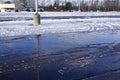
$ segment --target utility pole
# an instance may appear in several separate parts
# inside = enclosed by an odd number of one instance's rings
[[[35,8],[37,14],[38,12],[38,0],[35,0]]]
[[[40,23],[40,16],[38,12],[38,0],[35,0],[35,8],[34,21],[34,26],[38,26]]]
[[[81,0],[79,0],[78,3],[78,11],[80,11],[80,5],[81,7],[80,3],[81,5]]]

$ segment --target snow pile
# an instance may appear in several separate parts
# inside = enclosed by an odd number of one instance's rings
[[[39,13],[43,18],[43,16],[47,17],[52,16],[120,16],[120,12],[39,12]],[[0,17],[33,17],[34,12],[16,12],[18,13],[14,12],[7,13],[9,12],[3,12],[5,13],[0,13]]]
[[[89,27],[88,26],[82,27],[78,25],[80,24],[74,25],[76,24],[67,23],[63,23],[59,24],[61,23],[56,24],[52,23],[54,24],[49,24],[45,23],[47,24],[42,24],[38,26],[37,27],[32,25],[33,24],[24,25],[25,23],[24,21],[22,26],[22,21],[20,25],[13,25],[15,24],[11,25],[6,25],[2,27],[0,27],[0,33],[1,31],[0,36],[13,36],[24,35],[28,35],[41,34],[56,33],[60,33],[71,32],[75,32],[88,31],[89,29]],[[29,22],[32,23],[32,21]]]
[[[0,36],[11,36],[28,35],[42,34],[55,33],[60,33],[77,32],[89,32],[93,31],[108,30],[116,30],[120,29],[120,20],[119,16],[120,16],[119,12],[87,12],[80,12],[82,13],[74,12],[47,12],[41,13],[42,18],[43,17],[47,16],[48,17],[59,17],[68,16],[68,19],[41,19],[41,25],[37,26],[33,26],[33,20],[17,20],[18,17],[24,17],[22,18],[31,17],[32,19],[33,13],[21,12],[19,13],[0,13],[0,15],[1,19],[5,18],[14,17],[17,19],[13,21],[8,21],[0,22]],[[71,16],[82,16],[87,18],[73,18],[75,19],[69,18]],[[98,15],[103,17],[97,18],[99,17],[92,18],[89,16],[98,16]],[[85,17],[88,16],[90,17]],[[115,17],[112,17],[113,16]]]

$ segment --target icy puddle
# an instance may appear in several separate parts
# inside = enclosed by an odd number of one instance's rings
[[[0,40],[0,80],[83,80],[81,79],[88,80],[107,80],[108,76],[110,76],[110,80],[118,80],[120,75],[120,31],[96,31],[98,32],[93,32],[87,33],[89,32],[79,33],[73,33],[55,34],[37,35],[27,36],[7,37],[1,37]]]

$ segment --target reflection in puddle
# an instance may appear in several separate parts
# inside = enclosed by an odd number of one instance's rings
[[[120,61],[119,63],[120,57],[120,41],[119,32],[116,32],[116,34],[111,34],[111,32],[94,32],[90,33],[78,33],[58,34],[41,35],[33,36],[27,36],[19,38],[9,37],[3,39],[5,40],[0,40],[0,50],[4,50],[0,52],[0,80],[74,80],[78,79],[79,80],[99,75],[104,74],[102,75],[113,72],[118,72],[120,69]],[[13,44],[10,47],[9,44]],[[7,49],[3,49],[3,48],[7,48]]]

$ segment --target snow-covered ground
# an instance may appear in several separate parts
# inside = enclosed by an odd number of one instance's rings
[[[42,76],[43,80],[48,80],[49,76],[49,75],[56,79],[50,79],[52,80],[56,80],[63,79],[68,80],[81,78],[79,80],[85,79],[84,80],[102,79],[106,77],[108,80],[108,75],[110,79],[111,80],[119,79],[120,69],[120,48],[120,12],[42,12],[40,13],[41,17],[41,25],[37,26],[33,26],[33,14],[35,13],[23,12],[14,13],[9,12],[11,13],[0,13],[0,68],[0,80],[8,79],[9,78],[12,80],[16,78],[23,80],[26,79],[31,80],[35,76],[35,80],[37,75],[33,75],[35,71],[33,70],[38,69],[40,69],[40,72],[43,73]],[[38,36],[34,34],[36,34],[48,34],[50,35],[46,35]],[[18,36],[20,35],[34,35],[36,36]],[[22,78],[18,78],[22,70],[22,74],[20,77]],[[26,74],[27,71],[27,74],[32,75],[32,78]],[[53,34],[55,33],[61,33],[59,34]],[[11,36],[10,37],[6,37],[4,36],[6,36]],[[64,33],[69,33],[67,34],[62,34]],[[52,69],[52,74],[51,72],[49,73]],[[74,75],[72,76],[67,76],[69,75]],[[12,36],[14,36],[16,37],[11,37]],[[7,74],[10,73],[10,77],[9,74]],[[4,76],[1,75],[3,74]]]
[[[14,13],[16,12],[11,12],[9,13],[0,13],[0,36],[2,37],[7,36],[11,36],[28,35],[41,34],[56,33],[60,33],[77,32],[89,32],[93,31],[108,30],[119,30],[120,28],[120,12],[42,12],[40,13],[41,17],[41,25],[37,26],[33,26],[33,14],[35,13],[29,12],[20,12]]]

